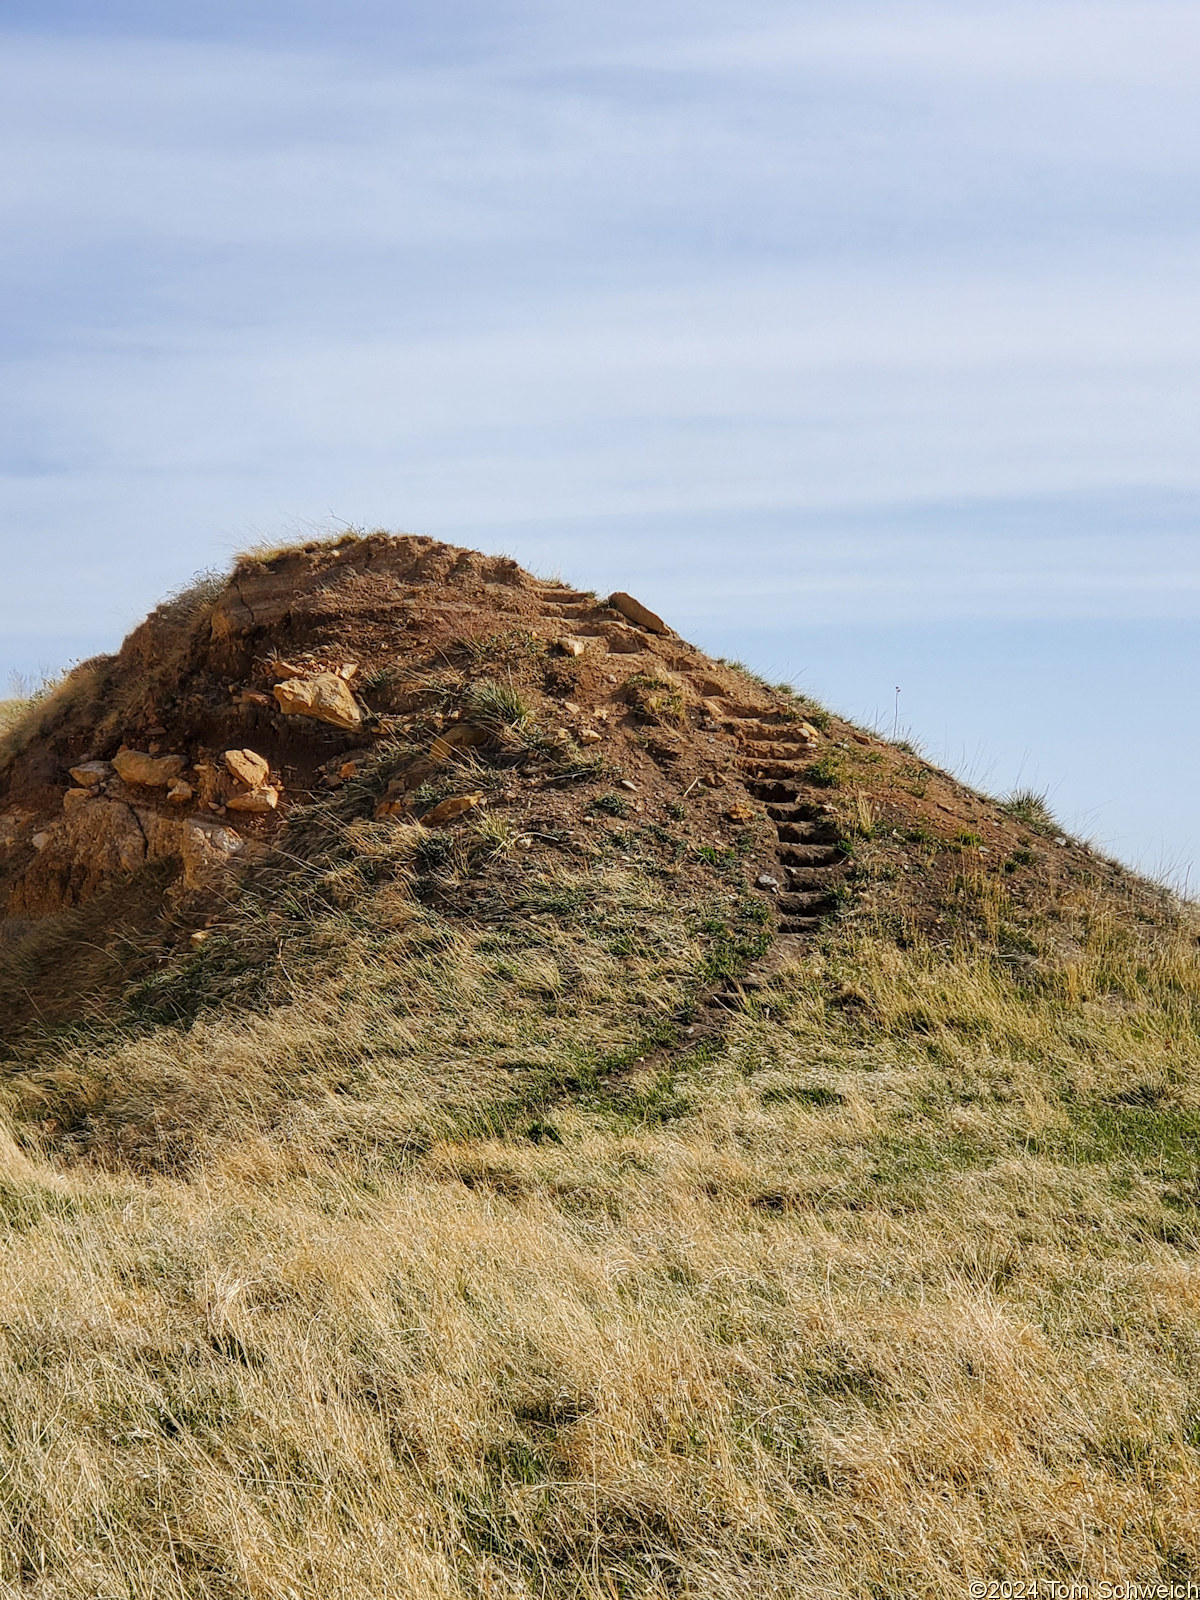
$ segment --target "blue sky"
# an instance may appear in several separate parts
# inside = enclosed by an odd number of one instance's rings
[[[896,682],[909,734],[992,788],[1043,785],[1068,821],[1144,865],[1185,873],[1200,843],[1194,665],[1200,602],[1200,285],[1196,191],[1200,151],[1200,9],[1156,0],[775,3],[474,3],[4,3],[0,4],[0,532],[0,674],[35,671],[114,644],[158,596],[247,544],[344,522],[412,529],[512,554],[591,586],[634,588],[697,640],[798,680],[853,715],[891,717]]]

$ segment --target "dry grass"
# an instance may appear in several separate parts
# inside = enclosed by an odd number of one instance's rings
[[[1199,968],[1188,922],[1144,924],[1094,890],[1026,928],[1020,961],[1001,937],[1014,912],[982,876],[973,891],[996,942],[939,948],[854,921],[732,1015],[723,1043],[655,1057],[651,1047],[737,916],[631,867],[526,874],[507,916],[456,922],[415,902],[417,830],[390,836],[392,874],[378,877],[384,835],[369,829],[299,895],[290,938],[287,907],[251,908],[164,980],[141,988],[122,1027],[43,1044],[10,1083],[16,1138],[0,1151],[1,1592],[52,1597],[555,1597],[960,1596],[968,1576],[1159,1580],[1191,1573],[1200,1541]]]

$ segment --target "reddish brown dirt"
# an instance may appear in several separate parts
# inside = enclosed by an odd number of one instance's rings
[[[538,580],[511,562],[419,538],[377,535],[242,561],[216,597],[187,597],[158,608],[115,654],[84,665],[0,753],[0,936],[72,946],[69,926],[88,926],[88,950],[64,959],[62,991],[97,964],[98,928],[111,913],[136,940],[168,925],[184,936],[213,909],[202,883],[184,881],[179,840],[194,818],[234,831],[247,845],[242,860],[270,853],[303,810],[394,749],[394,776],[382,800],[409,821],[449,794],[471,792],[552,850],[570,853],[600,830],[619,831],[621,809],[645,823],[684,828],[689,844],[718,853],[737,846],[779,932],[809,939],[827,916],[854,906],[856,856],[891,857],[889,903],[906,929],[944,926],[964,871],[1004,874],[1014,891],[1044,898],[1073,875],[1117,872],[1084,848],[1037,831],[915,756],[706,656],[672,632],[638,625],[595,596]],[[69,770],[87,760],[109,761],[122,748],[182,756],[197,794],[180,806],[162,790],[110,779],[99,798],[82,801]],[[279,711],[270,692],[282,678],[351,668],[364,725],[350,731]],[[258,816],[226,809],[230,786],[194,769],[222,770],[224,750],[246,748],[266,758],[282,796],[277,809]],[[470,695],[483,679],[512,690],[525,703],[538,738],[520,743],[480,724]],[[467,723],[477,728],[474,745],[433,744]]]

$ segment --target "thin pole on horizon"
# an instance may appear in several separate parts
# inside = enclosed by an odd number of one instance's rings
[[[895,696],[893,730],[892,741],[895,742],[898,735],[898,721],[901,687],[897,685],[895,688]]]

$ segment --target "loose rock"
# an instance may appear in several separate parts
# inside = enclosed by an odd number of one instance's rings
[[[642,629],[657,634],[664,634],[669,631],[664,621],[626,592],[616,592],[609,597],[608,604]]]
[[[70,769],[70,775],[77,784],[88,787],[103,783],[112,775],[113,769],[112,764],[106,761],[92,760],[80,764]]]
[[[265,758],[250,749],[224,751],[224,763],[229,773],[251,790],[260,788],[266,784],[270,773],[269,764]]]
[[[265,785],[255,789],[237,793],[231,796],[226,803],[228,809],[254,814],[264,814],[276,808],[280,797],[279,791],[275,786]]]
[[[441,802],[423,815],[419,820],[422,825],[427,828],[440,826],[474,808],[484,799],[482,792],[468,795],[450,798]]]
[[[293,677],[275,686],[273,693],[283,714],[305,716],[345,729],[356,730],[362,725],[363,715],[344,679],[332,673],[323,673],[307,678]]]
[[[112,765],[119,777],[126,783],[150,787],[165,787],[182,772],[186,763],[184,757],[179,755],[152,756],[147,753],[131,750],[120,750],[113,759]]]

